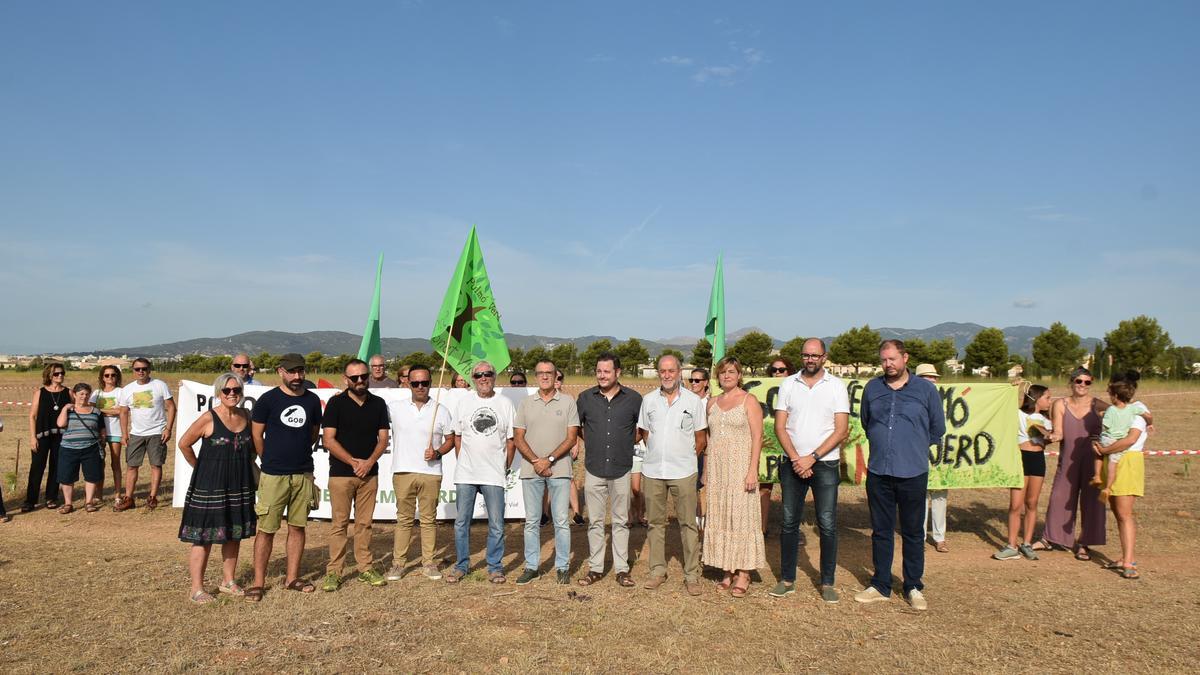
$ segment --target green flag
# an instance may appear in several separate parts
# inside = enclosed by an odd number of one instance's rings
[[[384,255],[380,252],[378,260],[374,294],[369,315],[358,352],[358,358],[366,361],[372,356],[381,353],[380,314],[381,282],[382,267]]]
[[[457,372],[466,376],[479,361],[488,360],[499,373],[510,364],[510,358],[476,232],[472,226],[443,300],[431,337],[431,342],[435,351],[444,356],[448,364]]]
[[[708,308],[705,329],[705,337],[712,347],[712,359],[714,364],[725,356],[725,332],[726,332],[722,258],[719,254],[713,281]]]

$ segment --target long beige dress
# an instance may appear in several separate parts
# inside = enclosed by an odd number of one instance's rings
[[[726,570],[750,570],[766,567],[764,542],[761,530],[761,518],[758,491],[745,491],[745,480],[751,456],[751,434],[744,404],[740,404],[728,411],[722,410],[719,405],[713,404],[707,419],[710,437],[706,452],[706,486],[707,508],[702,554],[703,564]]]

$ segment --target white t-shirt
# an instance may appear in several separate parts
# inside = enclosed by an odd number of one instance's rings
[[[119,407],[122,388],[117,386],[111,391],[105,392],[98,389],[94,390],[89,399],[99,410],[104,411]],[[120,437],[122,433],[120,416],[105,414],[104,419],[107,435],[111,437]]]
[[[507,440],[513,438],[513,422],[515,410],[508,398],[497,393],[488,398],[482,398],[473,391],[459,403],[453,418],[454,434],[461,436],[461,445],[456,464],[454,480],[456,484],[467,484],[504,486],[506,476]]]
[[[119,404],[129,408],[130,422],[130,434],[136,436],[149,436],[161,434],[166,425],[166,418],[164,401],[170,400],[172,396],[168,386],[160,380],[152,379],[146,384],[130,383],[123,386],[118,400]]]
[[[823,377],[811,388],[802,381],[800,373],[788,377],[782,382],[774,404],[775,410],[788,412],[786,430],[798,455],[803,456],[811,455],[835,430],[834,414],[849,413],[850,409],[847,387],[841,379],[823,370]],[[840,449],[836,447],[822,456],[821,461],[836,460],[840,458]]]
[[[1051,432],[1054,426],[1050,420],[1040,413],[1026,413],[1018,408],[1018,417],[1019,421],[1017,441],[1018,445],[1031,442],[1030,427],[1034,425],[1039,425],[1047,432]],[[1040,436],[1041,440],[1040,444],[1044,447],[1046,439]]]
[[[1142,452],[1148,438],[1147,425],[1146,420],[1140,415],[1134,417],[1131,429],[1137,429],[1141,432],[1138,438],[1131,447],[1123,452]]]
[[[454,433],[451,416],[447,407],[430,400],[419,408],[409,399],[388,401],[388,407],[391,418],[393,446],[391,465],[393,473],[407,472],[440,476],[442,472],[442,459],[424,460],[424,451],[431,441],[430,432],[432,427],[432,445],[435,450],[443,444],[446,435]]]

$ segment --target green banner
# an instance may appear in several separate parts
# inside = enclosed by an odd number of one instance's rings
[[[498,312],[476,233],[476,228],[472,226],[449,284],[432,333],[431,342],[436,352],[443,355],[454,370],[469,378],[472,369],[479,361],[488,360],[500,372],[510,364],[510,358]]]
[[[945,411],[947,432],[939,444],[930,448],[929,489],[941,489],[993,487],[1020,487],[1023,483],[1023,474],[1017,441],[1017,389],[1006,383],[938,384]],[[778,471],[791,469],[776,438],[773,418],[775,401],[782,378],[749,379],[744,386],[762,403],[764,414],[764,442],[760,462],[760,481],[778,483]],[[858,417],[859,405],[867,380],[846,380],[851,407],[849,436],[840,448],[842,484],[864,485],[869,461],[869,446]]]

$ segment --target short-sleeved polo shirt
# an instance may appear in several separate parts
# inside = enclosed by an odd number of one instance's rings
[[[649,432],[643,462],[643,475],[650,479],[673,480],[687,477],[697,473],[696,432],[707,429],[706,411],[703,401],[691,391],[680,388],[678,397],[671,403],[659,388],[643,396],[638,422],[638,427]]]
[[[849,398],[845,382],[823,369],[821,378],[810,388],[798,372],[782,381],[775,403],[775,410],[787,412],[786,430],[799,457],[810,455],[835,431],[834,415],[838,413],[850,413]],[[821,457],[823,461],[840,459],[840,450],[836,447]]]
[[[577,404],[568,396],[556,392],[549,401],[544,400],[538,392],[522,400],[516,410],[513,427],[525,429],[525,441],[537,457],[546,457],[565,440],[569,427],[580,427]],[[572,474],[570,453],[554,461],[551,467],[551,478],[570,478]],[[531,464],[523,461],[520,472],[521,479],[538,477]]]
[[[589,388],[580,394],[576,402],[585,445],[585,468],[588,473],[601,479],[617,479],[632,470],[637,422],[643,398],[638,392],[621,384],[611,400],[604,395],[598,386]]]
[[[415,473],[440,476],[443,472],[441,456],[429,461],[424,458],[425,448],[431,444],[435,450],[444,443],[445,437],[453,433],[452,419],[448,407],[431,400],[419,406],[411,398],[390,400],[388,406],[393,428],[393,448],[391,462],[392,473]]]

